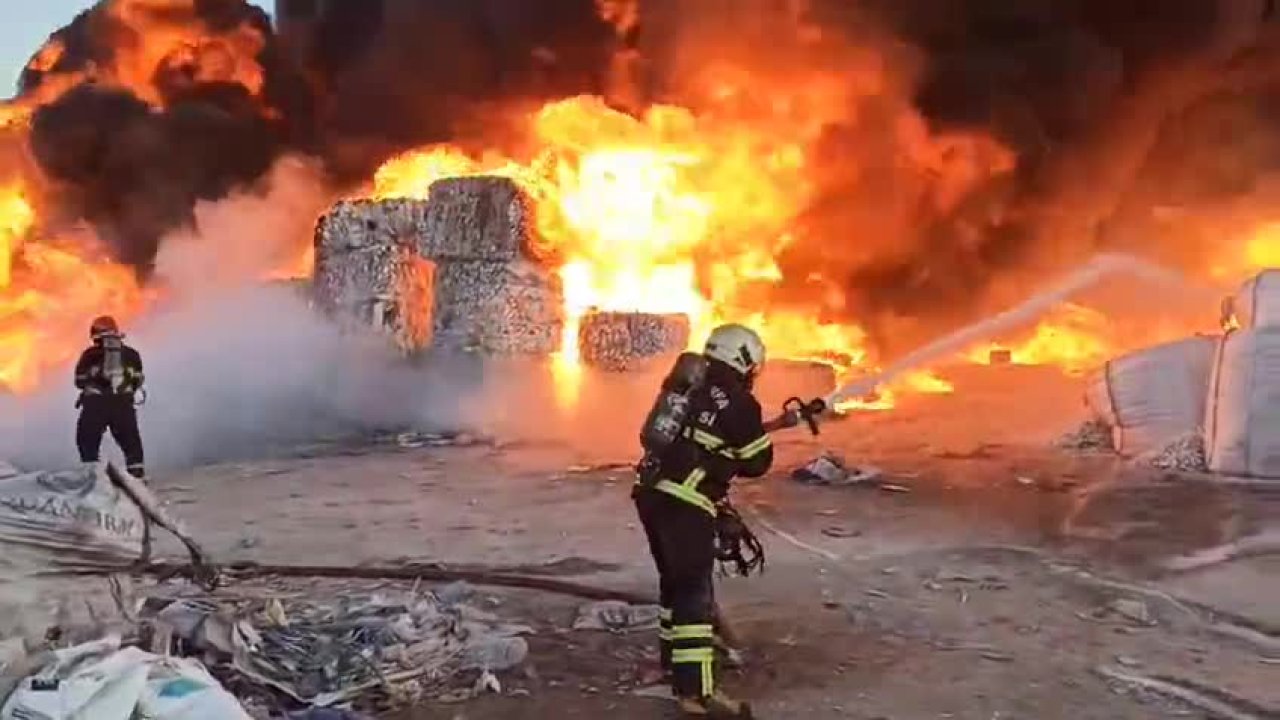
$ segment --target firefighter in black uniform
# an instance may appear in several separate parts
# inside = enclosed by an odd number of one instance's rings
[[[75,368],[75,386],[81,392],[77,405],[80,410],[76,431],[76,440],[81,462],[89,463],[98,462],[103,435],[108,429],[124,455],[128,472],[138,478],[145,477],[143,446],[137,420],[136,397],[143,389],[144,377],[141,356],[135,349],[124,344],[118,325],[113,317],[103,316],[94,320],[90,329],[92,344],[81,356]]]
[[[736,476],[760,477],[769,471],[774,453],[767,430],[799,424],[789,414],[764,424],[760,405],[752,393],[753,381],[765,363],[765,347],[756,332],[739,325],[725,325],[712,332],[704,351],[706,377],[688,394],[687,421],[679,439],[662,452],[654,467],[642,471],[633,495],[659,574],[659,589],[663,613],[660,632],[663,666],[670,669],[673,689],[683,717],[751,718],[750,707],[725,695],[716,688],[714,609],[712,575],[716,558],[717,522],[721,504],[726,503],[730,480]]]

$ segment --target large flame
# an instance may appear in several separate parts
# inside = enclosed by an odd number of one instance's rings
[[[844,369],[866,361],[865,336],[857,326],[821,322],[810,309],[773,307],[767,302],[770,288],[783,278],[774,259],[789,241],[788,226],[809,197],[804,137],[763,133],[767,123],[707,120],[676,106],[655,106],[638,118],[610,109],[599,98],[581,97],[549,104],[528,118],[537,149],[523,159],[496,154],[474,157],[448,146],[427,148],[395,158],[377,172],[372,193],[377,197],[426,197],[433,182],[446,177],[483,174],[508,176],[518,182],[537,203],[538,243],[534,253],[554,266],[564,284],[567,320],[561,356],[575,360],[578,322],[590,310],[685,314],[691,319],[695,344],[717,323],[733,319],[760,331],[774,357],[834,359]],[[805,110],[780,101],[775,111],[783,114]]]
[[[127,319],[141,307],[143,298],[131,270],[112,263],[92,261],[93,249],[83,244],[42,238],[35,234],[36,215],[20,184],[11,184],[0,189],[0,388],[21,392],[35,388],[45,371],[64,365],[76,356],[85,340],[89,320],[97,314],[115,314]]]
[[[1131,348],[1115,339],[1111,324],[1106,316],[1095,310],[1080,305],[1068,304],[1059,308],[1039,323],[1029,335],[1009,344],[994,344],[973,349],[968,355],[969,359],[980,364],[994,364],[1002,361],[1017,365],[1048,365],[1057,366],[1072,374],[1087,372],[1100,366],[1117,353]]]
[[[125,90],[156,108],[167,105],[166,89],[173,91],[197,84],[226,83],[242,86],[252,97],[261,98],[266,76],[257,58],[267,42],[261,31],[247,23],[215,29],[193,21],[197,14],[197,0],[109,0],[93,10],[102,14],[99,21],[114,34],[110,56],[103,61],[95,60],[73,70],[61,65],[67,50],[64,42],[52,37],[29,61],[26,69],[34,81],[21,97],[0,110],[0,126],[25,122],[36,108],[53,102],[73,88],[87,84]]]

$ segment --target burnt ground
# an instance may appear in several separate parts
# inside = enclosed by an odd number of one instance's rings
[[[1048,443],[1082,419],[1078,381],[1046,370],[974,369],[955,379],[962,392],[949,396],[907,398],[894,413],[860,415],[832,425],[816,440],[796,430],[779,440],[780,455],[772,477],[737,487],[736,503],[767,545],[770,563],[762,577],[722,580],[717,594],[751,656],[747,669],[726,674],[725,682],[769,718],[1145,719],[1219,716],[1100,674],[1109,671],[1173,681],[1230,702],[1248,717],[1280,717],[1280,558],[1256,556],[1177,575],[1160,569],[1169,559],[1275,526],[1280,516],[1280,491],[1271,486],[1157,472],[1116,458],[1063,454]],[[573,581],[626,590],[651,590],[653,575],[628,498],[628,473],[607,464],[631,460],[616,443],[525,443],[454,448],[378,446],[331,448],[249,463],[208,466],[155,479],[156,489],[221,561],[347,565],[423,562],[502,566],[550,566]],[[578,600],[553,594],[484,588],[491,606],[536,628],[526,669],[502,676],[504,694],[454,704],[432,703],[392,716],[398,720],[580,717],[665,718],[667,703],[635,694],[656,662],[649,635],[571,631]],[[790,480],[788,471],[825,449],[880,468],[891,487],[809,487]],[[316,592],[340,592],[321,583]]]

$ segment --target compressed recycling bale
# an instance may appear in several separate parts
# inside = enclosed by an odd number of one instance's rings
[[[421,256],[418,249],[425,203],[414,200],[350,201],[337,204],[317,224],[315,243],[316,257],[312,293],[317,305],[343,323],[372,328],[390,334],[401,349],[407,352],[420,351],[430,343],[435,266]]]
[[[633,369],[655,358],[677,354],[687,348],[691,331],[688,317],[684,315],[612,312],[591,312],[581,319],[578,335],[580,355],[585,364],[609,371],[624,371]]]
[[[421,251],[424,256],[437,262],[456,261],[512,261],[524,256],[530,247],[529,240],[534,229],[532,204],[524,192],[510,179],[499,177],[468,177],[441,180],[431,185],[421,237]]]
[[[555,276],[528,260],[516,260],[509,262],[473,262],[457,261],[442,263],[438,266],[436,276],[433,347],[446,352],[475,352],[499,356],[524,355],[549,355],[558,349],[564,327],[562,290]]]

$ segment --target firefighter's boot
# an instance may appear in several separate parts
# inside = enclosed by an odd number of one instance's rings
[[[749,704],[731,698],[720,691],[713,695],[701,698],[679,698],[677,702],[681,717],[690,719],[701,718],[712,720],[752,720],[753,716]]]

